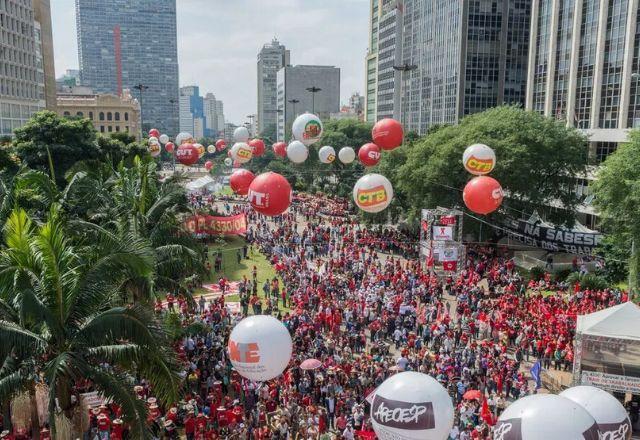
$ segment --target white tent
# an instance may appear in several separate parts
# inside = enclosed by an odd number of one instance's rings
[[[189,191],[198,191],[204,188],[206,188],[215,183],[215,181],[210,175],[206,175],[186,184],[186,189]]]
[[[640,340],[640,308],[632,302],[628,302],[612,307],[587,315],[581,315],[577,317],[577,333],[584,335],[599,336],[631,340]]]

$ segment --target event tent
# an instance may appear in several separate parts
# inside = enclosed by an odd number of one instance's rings
[[[587,315],[581,315],[577,317],[577,333],[584,335],[600,336],[623,339],[640,340],[640,308],[632,302],[628,302],[612,307]]]
[[[203,189],[213,190],[215,185],[215,180],[211,176],[207,175],[197,179],[186,184],[186,189],[191,192],[195,191],[199,191]]]

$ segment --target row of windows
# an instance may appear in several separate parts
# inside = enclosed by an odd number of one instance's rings
[[[107,122],[112,120],[119,121],[121,120],[121,113],[117,112],[111,113],[113,112],[99,112],[98,121],[105,121],[105,114]],[[88,118],[92,120],[94,119],[94,115],[93,111],[88,111]],[[129,113],[124,111],[124,121],[129,121]],[[84,117],[84,113],[82,111],[78,111],[75,116]],[[67,117],[71,117],[71,113],[68,111],[64,111],[63,115]]]

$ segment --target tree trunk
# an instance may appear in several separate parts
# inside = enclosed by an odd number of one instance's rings
[[[629,292],[631,300],[635,299],[637,294],[638,282],[638,277],[640,273],[640,243],[636,244],[635,240],[632,240],[631,249],[631,253],[629,261]]]

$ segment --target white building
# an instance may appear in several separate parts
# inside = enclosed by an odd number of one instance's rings
[[[277,120],[277,74],[279,70],[290,63],[290,51],[286,50],[285,46],[280,44],[277,39],[273,39],[270,44],[265,44],[257,56],[257,110],[255,123],[257,132],[260,133],[276,126]]]
[[[224,113],[224,106],[222,101],[216,99],[215,95],[208,92],[204,98],[204,115],[207,129],[205,135],[211,137],[217,137],[224,138],[224,126],[225,122]]]

